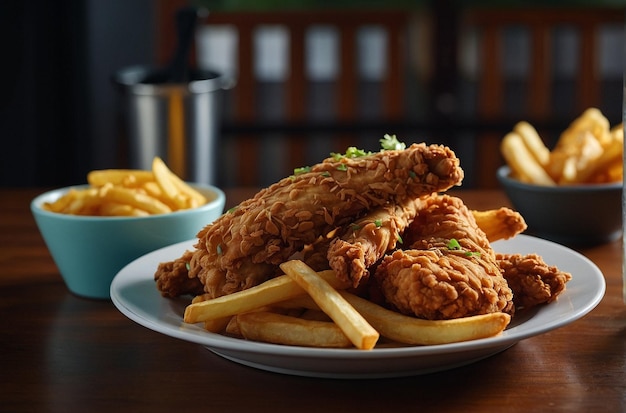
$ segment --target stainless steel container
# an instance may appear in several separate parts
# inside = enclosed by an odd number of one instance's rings
[[[218,138],[220,117],[221,95],[220,91],[230,86],[231,82],[220,74],[206,70],[191,70],[188,83],[168,83],[166,72],[138,66],[121,70],[114,75],[113,80],[119,86],[122,96],[122,113],[128,137],[128,157],[131,168],[150,169],[154,156],[160,156],[175,173],[185,180],[208,184],[216,184],[216,142]]]

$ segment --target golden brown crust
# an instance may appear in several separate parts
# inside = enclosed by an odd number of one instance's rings
[[[530,308],[540,304],[549,303],[555,300],[565,290],[567,282],[572,278],[571,274],[560,270],[556,267],[547,265],[544,261],[542,257],[536,254],[505,254],[497,253],[496,257],[501,268],[504,276],[514,293],[514,302],[517,307],[522,308]]]
[[[408,228],[405,238],[410,241],[410,249],[396,251],[382,260],[375,273],[375,278],[387,302],[401,312],[425,319],[449,319],[500,311],[513,313],[512,293],[497,264],[494,253],[484,232],[478,228],[472,214],[460,199],[446,195],[438,195],[426,198],[426,207],[419,211],[417,217]],[[454,239],[458,244],[458,250],[449,243]]]
[[[200,278],[207,293],[216,296],[230,293],[264,281],[276,274],[277,266],[306,245],[314,242],[322,235],[350,222],[375,207],[444,190],[460,183],[464,175],[458,159],[449,148],[438,145],[414,144],[404,150],[383,151],[367,156],[356,158],[327,159],[311,168],[308,172],[284,179],[261,191],[254,197],[201,230],[189,276]],[[167,274],[156,274],[158,278]]]
[[[204,290],[202,283],[195,277],[189,277],[187,267],[193,253],[187,250],[181,257],[173,261],[169,262],[160,263],[155,274],[155,280],[157,284],[157,289],[161,292],[163,296],[170,297],[174,297],[185,294],[202,294]],[[168,276],[163,276],[165,274]]]
[[[354,287],[358,286],[362,279],[369,277],[369,268],[378,261],[388,252],[396,248],[406,227],[411,223],[423,203],[422,198],[409,199],[401,204],[390,204],[372,210],[362,218],[348,225],[341,236],[334,239],[329,246],[327,256],[330,267],[339,279],[350,281]]]

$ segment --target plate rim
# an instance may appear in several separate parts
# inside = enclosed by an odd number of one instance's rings
[[[522,340],[551,331],[569,324],[585,316],[597,306],[604,296],[606,289],[604,275],[594,262],[580,253],[557,243],[528,235],[521,234],[510,240],[493,242],[494,250],[521,243],[528,243],[554,251],[559,251],[575,257],[586,265],[592,277],[587,281],[596,287],[595,291],[588,297],[583,306],[572,310],[572,314],[552,320],[538,327],[525,331],[517,331],[527,320],[506,330],[499,336],[463,342],[426,346],[413,346],[386,348],[378,348],[368,351],[353,349],[335,349],[289,346],[267,343],[256,342],[225,336],[205,331],[196,324],[185,324],[180,314],[181,325],[175,327],[149,319],[134,310],[133,305],[125,301],[121,293],[129,278],[133,278],[132,271],[143,263],[169,252],[175,253],[170,259],[177,258],[185,249],[192,248],[197,239],[180,242],[156,250],[134,260],[119,271],[111,285],[111,299],[120,312],[133,321],[147,328],[165,335],[204,346],[210,349],[220,350],[234,351],[259,355],[266,354],[271,356],[318,358],[334,360],[339,359],[377,359],[415,357],[449,354],[484,348],[491,348],[503,350]],[[134,277],[145,281],[153,277],[153,273]],[[155,285],[154,290],[161,300],[171,300],[160,296]],[[567,297],[570,282],[562,297]]]

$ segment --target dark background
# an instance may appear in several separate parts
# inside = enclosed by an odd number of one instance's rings
[[[158,8],[158,0],[35,0],[25,1],[11,0],[0,3],[0,38],[2,42],[2,63],[3,97],[0,106],[0,185],[5,187],[18,186],[50,187],[84,183],[87,172],[92,169],[122,167],[124,146],[118,114],[118,97],[110,77],[117,69],[136,64],[156,64]],[[621,77],[605,81],[602,94],[607,97],[601,107],[613,125],[620,120],[622,87]],[[299,2],[226,0],[206,1],[198,2],[209,8],[246,9],[255,5],[267,9]],[[398,0],[396,5],[423,4],[427,1],[410,2]],[[304,6],[315,7],[324,2],[309,0]],[[621,1],[599,2],[618,8]],[[483,1],[484,4],[521,3],[515,1],[505,2]],[[560,99],[565,113],[570,99]],[[572,84],[565,82],[562,89],[570,90]],[[351,0],[343,0],[340,4],[355,3]],[[513,84],[513,91],[524,89]],[[564,118],[571,119],[569,111]],[[580,4],[586,2],[566,2]]]
[[[84,182],[86,173],[91,169],[113,165],[116,157],[116,145],[111,145],[111,139],[116,139],[115,96],[110,78],[114,71],[131,64],[153,64],[153,10],[150,0],[64,1],[11,1],[3,1],[0,7],[0,36],[3,46],[2,74],[4,94],[0,108],[1,141],[0,186],[54,186]]]

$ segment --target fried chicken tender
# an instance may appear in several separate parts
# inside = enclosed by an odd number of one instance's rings
[[[541,256],[534,254],[523,255],[521,254],[507,254],[497,253],[496,258],[505,278],[514,294],[513,300],[516,307],[527,309],[538,305],[555,301],[560,294],[565,290],[567,282],[572,278],[571,274],[560,270],[556,267],[547,265]]]
[[[193,251],[185,251],[181,257],[173,261],[169,262],[160,263],[155,276],[160,274],[157,280],[157,287],[162,292],[168,292],[163,296],[174,297],[188,294],[199,295],[204,293],[204,287],[197,277],[192,277],[188,275],[188,267],[193,255]]]
[[[408,250],[398,250],[383,258],[376,270],[374,277],[387,303],[402,313],[426,319],[449,319],[501,311],[512,314],[514,310],[512,292],[503,276],[486,234],[479,228],[472,213],[459,198],[446,195],[434,195],[425,199],[425,206],[410,225],[403,236],[410,246]]]
[[[373,210],[362,218],[348,225],[342,236],[334,238],[328,249],[327,256],[330,267],[339,279],[352,282],[353,287],[357,287],[362,279],[369,277],[369,268],[379,260],[388,252],[394,249],[401,239],[401,235],[414,218],[421,207],[423,202],[421,198],[416,199],[409,199],[401,204],[390,204]]]
[[[414,144],[403,150],[388,150],[356,158],[329,158],[300,174],[286,178],[261,191],[253,198],[244,202],[201,230],[198,235],[198,242],[188,263],[188,272],[182,270],[180,265],[161,264],[155,274],[158,289],[166,296],[180,295],[180,288],[172,288],[178,279],[188,282],[187,278],[197,278],[208,295],[214,297],[232,293],[261,283],[279,273],[278,265],[307,245],[313,243],[320,237],[366,213],[370,210],[391,203],[401,203],[405,200],[448,189],[462,182],[463,172],[453,151],[442,145],[423,144]],[[176,267],[178,271],[167,271]]]
[[[369,268],[373,265],[387,253],[395,248],[405,229],[415,217],[419,209],[424,207],[425,203],[422,198],[408,200],[402,205],[392,204],[370,211],[366,216],[348,225],[341,236],[333,239],[329,246],[323,245],[318,249],[327,248],[327,257],[331,267],[340,279],[352,282],[353,286],[357,287],[360,281],[369,276]],[[490,243],[502,239],[509,239],[522,232],[527,228],[525,221],[519,213],[508,208],[504,207],[498,209],[481,211],[471,210],[479,228],[484,231]]]

